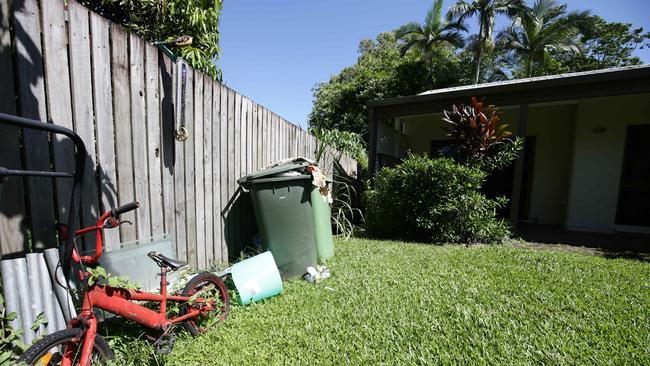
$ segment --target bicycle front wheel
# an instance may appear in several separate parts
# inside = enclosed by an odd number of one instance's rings
[[[193,336],[197,336],[219,323],[225,321],[228,315],[230,303],[230,298],[224,282],[218,276],[208,273],[200,273],[188,282],[182,294],[189,297],[196,298],[200,298],[204,300],[200,302],[189,302],[182,305],[180,309],[180,316],[184,315],[193,310],[201,310],[206,304],[210,304],[212,309],[209,313],[201,314],[182,323],[187,331]]]
[[[64,354],[69,354],[73,365],[77,365],[81,357],[81,353],[83,345],[83,333],[82,329],[76,328],[68,328],[46,336],[26,350],[18,359],[18,363],[23,362],[29,365],[59,365],[62,363]],[[107,360],[112,359],[114,355],[107,342],[100,335],[96,335],[91,360],[91,364],[99,364]]]

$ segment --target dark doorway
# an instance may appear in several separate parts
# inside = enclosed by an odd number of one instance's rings
[[[450,151],[453,140],[449,139],[441,139],[439,140],[431,140],[429,156],[433,158],[441,157],[447,155]]]
[[[491,198],[502,196],[508,197],[509,201],[507,205],[498,211],[498,216],[506,219],[510,218],[512,195],[514,179],[514,170],[515,162],[501,170],[496,171],[489,175],[482,189],[484,194]],[[526,136],[523,152],[523,168],[519,206],[518,220],[527,220],[529,216],[531,191],[532,187],[534,155],[535,155],[536,136]]]
[[[617,212],[615,224],[619,225],[638,226],[650,226],[650,145],[647,144],[650,139],[650,125],[637,125],[635,126],[628,126],[626,132],[626,140],[623,164],[619,192],[619,196]]]

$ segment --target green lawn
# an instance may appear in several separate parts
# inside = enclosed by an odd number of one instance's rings
[[[164,358],[150,359],[146,362],[174,365],[325,364],[428,364],[432,363],[495,364],[650,364],[650,263],[559,251],[541,251],[503,246],[435,246],[364,240],[337,243],[337,257],[330,265],[333,276],[322,284],[315,286],[299,280],[288,282],[282,295],[248,307],[234,307],[228,321],[221,327],[201,337],[192,339],[181,333],[172,354]],[[128,354],[133,364],[141,364],[148,356],[130,346],[120,349]]]

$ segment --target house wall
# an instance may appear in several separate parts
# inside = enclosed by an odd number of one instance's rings
[[[575,142],[566,225],[568,229],[599,231],[608,231],[615,230],[615,220],[627,125],[650,124],[650,93],[629,96],[598,98],[581,101],[577,108]],[[595,127],[606,127],[605,133],[593,133]]]
[[[565,219],[571,164],[571,158],[573,151],[573,132],[575,128],[575,105],[561,105],[557,106],[531,106],[529,112],[528,132],[526,136],[535,136],[536,140],[532,180],[530,209],[528,219],[534,222],[556,225],[562,225]]]
[[[616,231],[615,220],[626,133],[626,126],[631,125],[650,124],[650,94],[587,99],[561,104],[530,105],[527,136],[536,136],[536,144],[532,176],[531,199],[528,219],[533,222],[560,225],[572,230],[595,231]],[[411,152],[429,153],[431,140],[446,139],[441,114],[400,118],[404,125],[405,145]],[[518,107],[504,107],[501,121],[509,124],[512,131],[517,131]],[[605,133],[596,133],[592,130],[597,127],[605,127]]]

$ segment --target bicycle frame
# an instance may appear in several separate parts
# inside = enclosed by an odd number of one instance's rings
[[[98,284],[92,285],[85,293],[80,317],[92,318],[92,308],[96,307],[135,321],[140,324],[155,329],[164,329],[170,325],[180,322],[199,315],[202,311],[193,311],[182,316],[170,319],[166,318],[167,301],[186,302],[191,299],[187,296],[168,295],[167,290],[167,268],[163,266],[161,270],[160,294],[114,287]],[[72,258],[75,262],[92,265],[97,263],[103,252],[103,238],[102,233],[105,228],[107,220],[114,219],[108,226],[112,228],[119,226],[119,221],[113,216],[112,211],[106,211],[98,220],[96,225],[76,231],[75,236],[87,234],[95,232],[96,236],[95,254],[91,256],[80,256],[74,248]],[[139,301],[160,302],[160,308],[159,313],[131,301]],[[82,281],[90,274],[79,270],[79,276]],[[212,310],[209,305],[202,310],[206,312]],[[196,299],[195,302],[201,302],[201,299]],[[67,233],[62,233],[65,238]]]
[[[169,295],[167,291],[167,267],[161,266],[160,294],[109,286],[101,284],[93,284],[85,292],[80,315],[70,321],[69,326],[73,327],[84,326],[86,329],[82,351],[80,365],[87,365],[91,356],[97,329],[97,319],[92,308],[98,308],[134,321],[146,327],[165,331],[172,325],[182,322],[213,310],[212,304],[207,303],[199,309],[194,309],[181,316],[171,318],[167,318],[167,302],[185,302],[204,303],[202,298],[193,299],[189,296],[175,295]],[[107,227],[106,222],[108,222],[108,228],[118,227],[119,221],[111,209],[100,217],[96,225],[75,231],[75,236],[95,233],[96,239],[95,254],[88,256],[80,256],[74,248],[71,256],[75,262],[92,265],[97,263],[102,254],[103,248],[103,230]],[[133,301],[160,302],[159,311],[154,311]],[[83,281],[88,277],[89,273],[79,270],[79,277]],[[61,232],[62,236],[67,240],[67,232]]]

